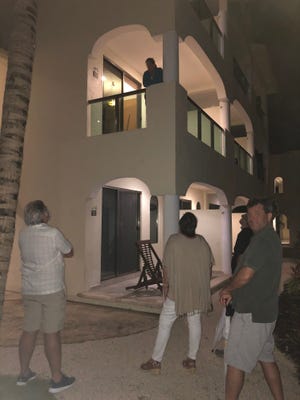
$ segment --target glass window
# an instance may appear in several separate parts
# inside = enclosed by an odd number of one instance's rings
[[[196,106],[190,101],[188,101],[188,105],[187,122],[187,128],[188,132],[197,138],[198,138],[198,110]]]
[[[201,141],[211,147],[211,122],[209,118],[204,114],[201,114]]]
[[[214,148],[218,153],[223,154],[222,149],[222,139],[223,131],[216,125],[214,125]]]

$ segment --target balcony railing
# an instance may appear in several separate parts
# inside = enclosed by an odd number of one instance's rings
[[[201,22],[201,23],[206,30],[215,46],[220,53],[221,53],[221,49],[222,33],[213,17],[209,8],[204,0],[190,0],[190,2],[194,10],[199,18]]]
[[[236,142],[234,142],[234,155],[235,163],[241,168],[250,174],[253,174],[253,161],[251,155],[241,146]]]
[[[124,131],[127,131],[144,128],[146,127],[146,118],[145,89],[139,90],[111,96],[95,99],[88,101],[89,114],[90,118],[90,136],[94,136],[99,135]]]
[[[188,124],[187,128],[188,132],[219,153],[225,157],[225,133],[223,129],[212,119],[195,103],[188,97],[188,111],[187,116]]]

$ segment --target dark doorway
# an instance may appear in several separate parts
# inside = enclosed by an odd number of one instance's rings
[[[101,280],[108,279],[120,275],[132,272],[139,270],[139,264],[136,241],[140,240],[140,193],[135,191],[116,188],[107,188],[103,188],[102,209],[102,233]]]

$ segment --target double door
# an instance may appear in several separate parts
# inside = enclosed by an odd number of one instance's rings
[[[103,188],[102,209],[102,235],[101,268],[101,280],[132,272],[139,270],[139,260],[137,250],[136,243],[140,238],[140,193],[135,191],[116,188],[107,188]]]

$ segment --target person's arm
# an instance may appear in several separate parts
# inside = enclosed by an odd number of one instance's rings
[[[145,88],[149,86],[151,84],[147,71],[145,71],[143,75],[143,85]]]
[[[60,251],[63,256],[63,257],[68,258],[72,257],[74,253],[72,244],[67,240],[59,230],[54,228],[55,230],[55,240],[56,248]]]
[[[229,304],[232,298],[232,291],[241,287],[247,284],[252,278],[254,276],[255,270],[249,267],[245,266],[244,265],[237,273],[228,285],[222,290],[221,290],[219,298],[220,303],[225,305]]]

